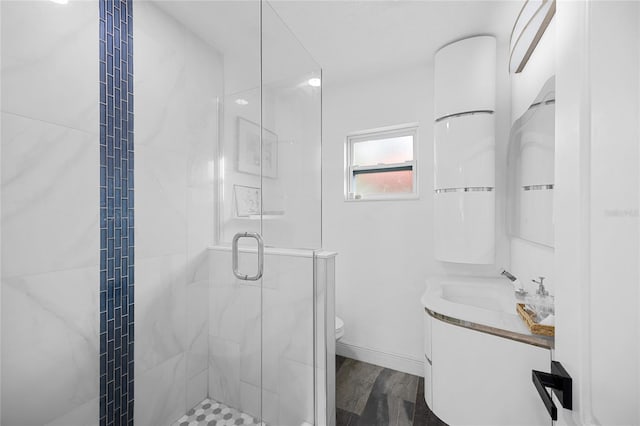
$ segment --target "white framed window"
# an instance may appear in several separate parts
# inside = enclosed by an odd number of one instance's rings
[[[417,123],[412,123],[353,133],[347,136],[345,149],[346,157],[346,170],[345,197],[346,201],[411,199],[418,197],[417,178],[417,151],[418,127]]]

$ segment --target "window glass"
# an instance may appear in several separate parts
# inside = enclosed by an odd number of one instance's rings
[[[388,200],[413,198],[417,195],[416,160],[417,126],[413,124],[407,124],[357,133],[347,137],[346,144],[347,166],[345,194],[347,200]]]
[[[354,176],[354,188],[356,193],[363,196],[374,194],[403,193],[413,193],[413,170],[400,170],[398,171],[387,171],[368,173],[359,173]]]
[[[353,142],[353,159],[352,164],[355,166],[367,166],[371,165],[400,163],[413,160],[413,135],[360,141]]]

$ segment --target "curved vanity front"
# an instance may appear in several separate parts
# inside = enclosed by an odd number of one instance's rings
[[[516,311],[516,302],[510,282],[502,278],[452,277],[436,277],[428,279],[427,290],[423,295],[425,342],[425,400],[433,412],[449,425],[533,425],[550,424],[549,417],[531,382],[531,369],[547,371],[550,364],[553,338],[533,335],[519,317]]]

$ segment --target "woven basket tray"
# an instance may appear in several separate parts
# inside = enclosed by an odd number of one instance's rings
[[[524,304],[517,304],[516,308],[519,315],[525,322],[530,330],[534,334],[548,336],[554,336],[555,332],[555,326],[547,325],[543,325],[536,323],[533,319],[534,314],[526,309],[525,310]]]

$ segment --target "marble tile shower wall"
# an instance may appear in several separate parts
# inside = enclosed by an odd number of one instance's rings
[[[149,2],[139,2],[135,4],[136,133],[136,374],[136,425],[154,425],[170,424],[207,396],[208,364],[208,287],[209,273],[206,250],[213,243],[214,206],[212,169],[218,132],[218,116],[217,99],[223,92],[223,57],[213,48],[198,38],[181,24]]]
[[[2,97],[1,101],[2,139],[1,189],[2,263],[2,393],[2,425],[90,425],[98,423],[99,361],[99,208],[98,9],[98,1],[72,2],[65,6],[43,1],[4,1],[0,3],[1,13]]]
[[[276,425],[299,425],[306,421],[313,424],[313,302],[313,258],[308,254],[286,255],[265,253],[265,267],[262,281],[263,291],[261,297],[259,284],[236,279],[231,270],[231,251],[227,248],[211,249],[210,342],[209,397],[253,416],[260,416],[260,389],[262,384],[262,415],[265,422]],[[239,270],[255,270],[255,253],[240,252]],[[261,304],[263,315],[261,324],[260,320]],[[261,354],[261,327],[263,345]]]
[[[100,278],[100,202],[99,97],[98,0],[72,1],[63,6],[49,1],[0,1],[1,15],[2,95],[1,215],[2,227],[2,419],[2,425],[97,425],[99,420]],[[213,240],[213,183],[210,171],[218,129],[217,98],[222,92],[222,58],[216,51],[146,1],[135,4],[136,171],[136,289],[135,406],[136,425],[169,424],[207,395],[208,307],[208,267],[206,249]]]

